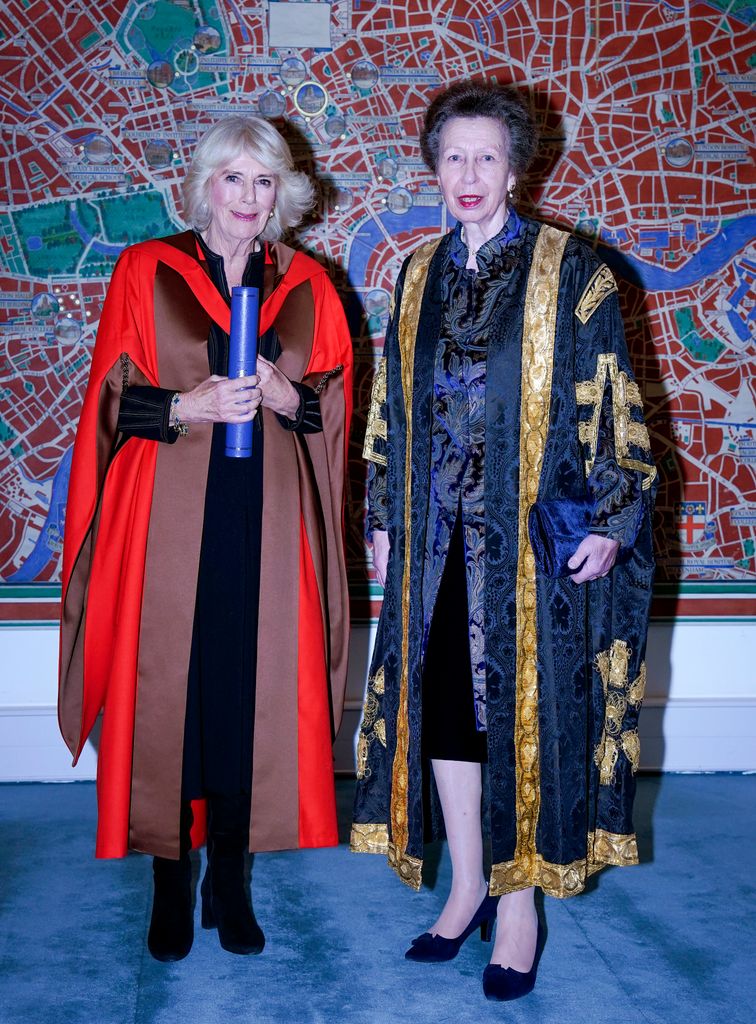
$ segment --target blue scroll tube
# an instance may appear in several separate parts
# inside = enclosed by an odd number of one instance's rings
[[[259,289],[251,287],[234,287],[232,291],[231,310],[231,322],[228,369],[228,378],[236,378],[256,374],[259,313]],[[238,424],[226,423],[226,436],[225,453],[227,457],[248,458],[252,455],[253,421]]]

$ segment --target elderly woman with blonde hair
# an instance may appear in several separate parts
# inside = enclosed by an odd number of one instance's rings
[[[76,759],[100,711],[103,715],[99,752],[97,857],[122,857],[131,849],[153,854],[154,896],[147,946],[158,961],[186,957],[194,940],[189,851],[207,826],[208,867],[201,886],[203,927],[217,927],[222,948],[237,954],[259,953],[265,941],[250,905],[244,870],[246,852],[331,845],[337,842],[331,746],[343,704],[348,628],[342,522],[346,440],[351,404],[351,343],[342,308],[321,264],[278,241],[313,205],[313,183],[295,168],[282,135],[263,119],[236,116],[223,119],[201,138],[184,183],[184,211],[191,230],[128,247],[116,265],[103,311],[74,451],[64,550],[59,717],[64,738]],[[241,285],[260,289],[259,355],[256,375],[228,379],[230,290]],[[253,423],[252,457],[229,458],[224,450],[226,424]]]

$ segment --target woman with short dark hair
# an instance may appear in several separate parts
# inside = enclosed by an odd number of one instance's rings
[[[341,306],[327,274],[317,262],[277,240],[312,207],[313,184],[294,168],[288,145],[272,125],[259,118],[233,116],[220,121],[199,140],[184,186],[185,215],[193,230],[130,247],[120,256],[108,289],[74,451],[64,545],[60,685],[60,727],[75,758],[102,708],[103,726],[99,748],[97,857],[121,857],[130,849],[153,854],[154,896],[147,946],[156,960],[173,961],[187,956],[193,941],[190,851],[192,822],[198,840],[203,802],[207,805],[208,866],[202,885],[202,925],[217,928],[222,948],[237,954],[260,953],[265,939],[249,904],[244,872],[246,852],[336,844],[337,838],[331,745],[343,706],[348,628],[342,521],[347,433],[351,403],[351,341]],[[261,296],[257,374],[229,380],[229,303],[234,286],[257,287]],[[226,424],[254,424],[251,458],[225,455]]]
[[[358,852],[385,852],[401,879],[420,888],[424,839],[446,833],[452,865],[452,889],[436,921],[412,942],[406,958],[427,963],[451,960],[472,931],[497,938],[482,983],[488,999],[513,1000],[533,989],[543,934],[534,903],[535,887],[560,898],[580,892],[590,874],[603,866],[638,861],[631,811],[638,757],[637,719],[645,681],[644,649],[652,578],[651,514],[654,474],[638,388],[631,376],[613,276],[584,242],[518,214],[513,199],[535,151],[536,127],[521,96],[495,83],[468,81],[448,87],[428,108],[420,147],[457,225],[444,238],[423,244],[406,261],[399,276],[382,360],[376,373],[365,448],[369,466],[369,519],[375,568],[384,593],[358,748],[358,785],[351,847]],[[490,828],[492,866],[488,879],[483,872],[482,801]]]

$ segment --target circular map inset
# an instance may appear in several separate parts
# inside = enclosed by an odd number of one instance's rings
[[[58,300],[53,294],[46,292],[42,292],[34,296],[31,302],[31,311],[33,316],[41,320],[49,319],[59,313],[60,307]]]
[[[685,139],[677,139],[668,143],[664,151],[666,161],[671,165],[677,167],[682,167],[687,165],[692,161],[694,154],[694,149],[691,143]]]
[[[105,137],[98,135],[94,135],[85,142],[84,149],[87,159],[90,163],[103,164],[111,161],[113,154],[113,149],[111,141]]]
[[[175,76],[173,65],[167,61],[163,60],[158,60],[152,62],[147,69],[147,77],[151,84],[157,88],[168,88],[174,80]]]
[[[307,76],[307,70],[305,64],[298,58],[287,58],[282,63],[279,72],[281,79],[286,86],[293,88],[297,86],[305,80]]]
[[[346,120],[340,115],[332,115],[326,119],[324,126],[325,131],[328,136],[333,139],[341,138],[346,132]]]
[[[384,289],[373,289],[365,296],[365,309],[369,316],[383,316],[388,312],[389,306],[389,295]]]
[[[174,65],[177,72],[184,76],[190,76],[196,74],[199,69],[199,57],[196,51],[191,49],[182,49],[176,56],[174,60]]]
[[[200,53],[211,53],[219,49],[221,44],[221,37],[219,32],[213,27],[203,25],[198,28],[193,38],[193,44]]]
[[[317,83],[313,81],[305,81],[294,92],[293,98],[294,104],[298,111],[306,117],[311,118],[322,114],[328,105],[328,97],[326,91]]]
[[[378,68],[371,61],[365,60],[361,60],[356,62],[352,69],[351,74],[352,83],[358,88],[362,90],[370,90],[378,83],[380,75]]]
[[[173,156],[173,150],[171,145],[165,140],[158,139],[148,142],[145,148],[145,157],[147,164],[151,167],[156,169],[163,168],[171,164]]]
[[[258,101],[258,107],[259,111],[263,116],[273,118],[282,116],[286,107],[286,103],[285,98],[275,91],[269,90],[261,95]]]
[[[380,177],[386,179],[386,178],[391,179],[395,178],[398,170],[398,164],[396,160],[392,158],[383,158],[378,162],[377,170]]]
[[[406,188],[398,187],[391,190],[387,197],[386,204],[389,210],[396,214],[406,214],[413,205],[413,198],[411,193]]]
[[[55,338],[61,342],[70,343],[78,341],[81,336],[82,330],[81,322],[69,316],[62,316],[55,322],[54,329]]]
[[[344,212],[350,210],[354,202],[354,197],[352,192],[348,188],[335,187],[330,194],[330,207],[333,212]]]

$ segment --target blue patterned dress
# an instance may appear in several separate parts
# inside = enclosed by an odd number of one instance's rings
[[[485,520],[484,497],[486,366],[489,333],[497,321],[499,299],[510,291],[516,258],[510,244],[518,237],[522,222],[513,211],[501,232],[477,251],[477,272],[466,267],[468,252],[459,224],[453,233],[448,259],[442,277],[443,310],[441,335],[435,356],[432,416],[430,492],[423,586],[423,605],[426,610],[423,651],[427,652],[432,617],[455,526],[461,531],[464,550],[469,644],[473,686],[469,698],[474,708],[475,728],[480,731],[486,730],[486,672],[484,614]]]

